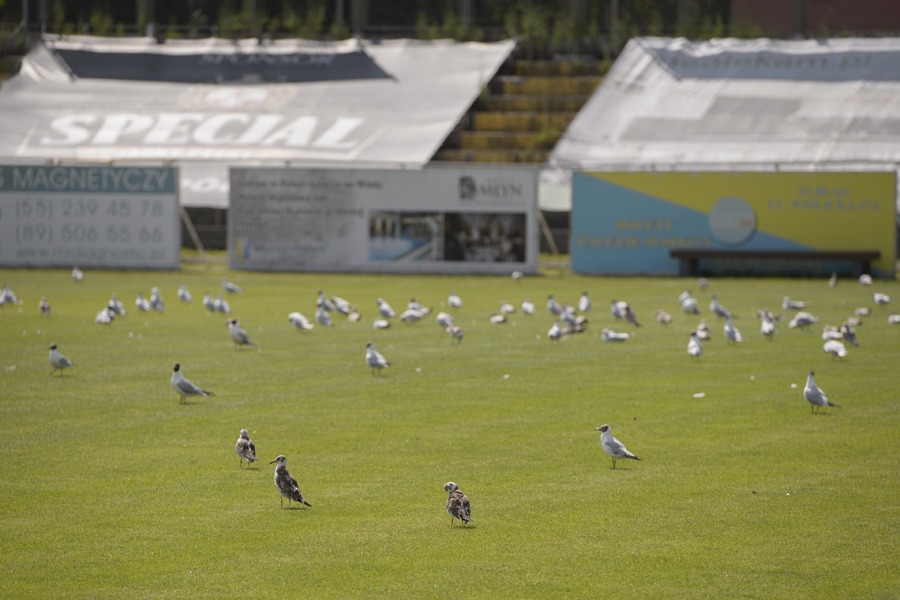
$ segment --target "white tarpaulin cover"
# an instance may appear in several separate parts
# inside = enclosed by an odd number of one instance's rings
[[[187,189],[182,189],[182,204],[227,207],[227,165],[245,164],[385,168],[420,168],[426,164],[515,46],[513,40],[489,44],[414,40],[319,42],[283,40],[264,43],[215,39],[158,43],[151,39],[69,38],[48,38],[25,57],[19,74],[0,87],[0,157],[10,162],[59,160],[72,162],[127,161],[149,164],[172,160],[179,165]]]
[[[630,40],[604,80],[568,128],[551,155],[550,164],[563,170],[644,169],[654,166],[684,168],[773,168],[777,165],[793,168],[835,168],[844,165],[873,169],[880,165],[896,168],[900,152],[900,38],[791,41],[722,39],[696,43],[680,38],[637,38]],[[543,178],[553,184],[553,172]]]

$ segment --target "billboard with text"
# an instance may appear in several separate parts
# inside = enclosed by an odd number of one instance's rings
[[[670,248],[825,251],[879,251],[881,257],[872,264],[873,276],[895,277],[896,180],[894,172],[582,172],[573,174],[573,199],[571,249],[572,270],[579,273],[678,275],[678,261],[669,257]],[[707,272],[734,272],[826,274],[846,266],[804,260],[801,265],[783,261],[735,263],[735,259],[723,259],[703,265]]]

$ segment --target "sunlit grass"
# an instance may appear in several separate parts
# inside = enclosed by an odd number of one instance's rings
[[[7,597],[438,597],[452,594],[468,597],[893,597],[900,593],[900,506],[899,327],[885,323],[891,308],[877,308],[858,330],[860,345],[842,362],[822,353],[821,328],[795,332],[782,323],[773,342],[760,338],[756,310],[779,308],[782,296],[808,300],[823,323],[839,324],[858,306],[871,306],[874,289],[900,298],[897,282],[878,282],[870,289],[845,280],[833,291],[821,280],[720,279],[703,293],[689,280],[575,277],[557,269],[515,283],[508,277],[442,277],[240,273],[200,262],[175,273],[89,271],[78,285],[63,271],[0,271],[24,304],[0,308],[0,422],[5,459],[0,467],[0,571]],[[412,326],[396,321],[388,331],[372,330],[376,297],[384,297],[400,312],[411,296],[438,311],[451,291],[466,302],[454,315],[466,334],[459,347],[429,317]],[[553,344],[544,337],[552,321],[543,306],[548,293],[573,304],[586,289],[595,301],[588,332]],[[319,288],[357,303],[364,319],[301,333],[287,324],[287,313],[297,310],[313,318]],[[206,288],[215,293],[224,274],[247,290],[227,299],[259,350],[234,350],[222,315],[208,315],[199,302]],[[686,356],[688,333],[698,320],[679,314],[676,297],[692,287],[715,335],[698,362]],[[283,453],[311,508],[281,511],[269,461]],[[712,292],[735,313],[746,342],[729,347],[705,307]],[[472,500],[474,521],[469,527],[450,526],[442,484],[456,481]],[[180,362],[187,378],[217,395],[180,405],[168,382],[173,362]],[[612,467],[593,428],[604,423],[641,459]],[[809,369],[839,408],[812,415],[800,392]],[[489,325],[488,318],[504,299],[517,305],[527,296],[540,306],[536,317],[514,314],[507,325]],[[241,428],[248,428],[262,460],[242,471],[232,448]],[[165,314],[136,314],[134,297],[159,285],[168,304]],[[613,321],[607,306],[611,297],[630,301],[643,325],[639,330]],[[103,328],[92,320],[114,291],[130,314]],[[52,341],[78,365],[51,378],[46,349]],[[368,340],[395,365],[374,377],[363,361]],[[598,334],[604,325],[636,333],[625,344],[603,344]],[[179,304],[174,291],[184,281],[195,295],[193,305]],[[673,313],[676,322],[666,329],[652,318],[657,307]],[[44,319],[36,310],[41,295],[49,298],[54,314]]]

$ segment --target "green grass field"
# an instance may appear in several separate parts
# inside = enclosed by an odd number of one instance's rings
[[[0,575],[7,598],[387,597],[894,598],[900,596],[900,328],[885,321],[900,299],[896,281],[865,287],[845,279],[834,290],[818,279],[717,279],[702,293],[691,279],[581,278],[557,272],[527,278],[228,273],[222,266],[188,265],[179,273],[89,271],[77,285],[66,271],[0,270],[24,304],[0,307],[0,419],[4,456],[0,470]],[[452,290],[466,303],[454,314],[466,337],[458,348],[431,318],[374,332],[375,297],[385,297],[399,313],[411,296],[438,311]],[[896,304],[876,309],[857,331],[860,342],[843,361],[822,352],[821,323],[839,324],[858,306],[872,306],[872,291],[890,293]],[[553,344],[544,337],[552,321],[544,307],[547,293],[574,304],[585,289],[595,301],[588,332]],[[222,315],[208,315],[199,299],[226,275],[246,290],[229,298],[235,315],[262,349],[234,350]],[[318,289],[356,302],[364,316],[358,324],[337,318],[333,329],[295,330],[286,320],[292,310],[313,318]],[[810,331],[789,330],[785,318],[771,343],[759,335],[758,308],[779,309],[783,295],[809,301],[822,322]],[[714,333],[699,362],[687,357],[688,333],[699,320],[679,313],[677,295],[692,287]],[[282,453],[312,508],[281,510],[269,461]],[[706,307],[713,292],[736,314],[745,342],[729,347]],[[451,526],[442,485],[452,479],[473,502],[473,524]],[[594,428],[604,423],[641,459],[611,467]],[[216,394],[180,404],[169,383],[173,362],[181,362],[186,378]],[[801,392],[809,369],[838,408],[813,415]],[[516,314],[506,326],[487,321],[503,299],[518,305],[527,296],[539,306],[534,318]],[[249,429],[261,461],[241,471],[233,448],[241,428]],[[134,297],[159,285],[167,303],[166,314],[136,313]],[[645,325],[639,329],[612,321],[609,299],[627,299]],[[92,321],[114,291],[130,311],[107,328]],[[363,361],[368,340],[395,365],[374,377]],[[77,366],[50,377],[48,347],[53,341]],[[604,344],[598,332],[605,326],[636,333],[626,344]],[[180,304],[174,292],[181,281],[193,291],[193,305]],[[652,316],[659,307],[672,313],[676,322],[664,328]],[[36,308],[41,295],[51,301],[52,317],[42,317]]]

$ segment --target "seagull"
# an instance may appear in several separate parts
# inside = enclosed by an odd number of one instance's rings
[[[726,321],[724,327],[724,331],[726,338],[729,342],[738,343],[743,341],[742,336],[740,332],[734,325],[731,316],[729,316]]]
[[[688,314],[699,314],[698,302],[697,299],[692,296],[690,290],[687,290],[680,295],[679,296],[679,301],[682,311]]]
[[[230,335],[235,344],[235,348],[237,349],[244,345],[257,346],[248,337],[245,331],[239,323],[237,319],[229,319],[227,322]]]
[[[900,315],[896,314],[892,314],[888,316],[887,321],[890,324],[900,324]]]
[[[711,340],[711,331],[707,322],[705,319],[701,319],[700,323],[696,327],[695,331],[699,340]]]
[[[243,291],[241,287],[231,282],[225,278],[222,278],[221,282],[221,286],[223,290],[229,293],[237,293]]]
[[[563,333],[579,333],[583,332],[588,321],[584,315],[576,315],[574,309],[567,304],[562,305],[563,311],[561,316],[568,330]]]
[[[206,291],[202,302],[205,308],[210,312],[214,312],[216,309],[216,305],[214,301],[210,292]]]
[[[83,272],[76,266],[74,266],[72,272],[72,277],[75,282],[79,282],[83,280],[84,276]]]
[[[548,338],[553,341],[558,341],[562,336],[562,330],[560,327],[559,321],[557,318],[547,333]]]
[[[316,304],[317,308],[328,312],[332,312],[336,310],[336,307],[328,299],[325,294],[323,290],[319,290]]]
[[[373,322],[373,329],[386,329],[390,327],[390,322],[385,319],[378,319]]]
[[[347,314],[347,319],[351,322],[357,322],[361,319],[361,315],[357,310],[356,306],[351,306]]]
[[[591,301],[588,295],[588,291],[584,291],[578,302],[578,312],[587,312],[591,310],[592,306]]]
[[[524,278],[524,273],[521,271],[512,271],[511,276],[514,281],[520,281]]]
[[[154,287],[151,291],[151,295],[149,301],[150,307],[160,313],[164,312],[164,300],[162,299],[160,291],[158,287]]]
[[[552,294],[550,294],[547,301],[546,306],[550,313],[557,316],[561,314],[562,310],[560,306],[557,302]]]
[[[449,313],[443,312],[439,312],[436,317],[436,321],[439,326],[446,330],[446,329],[454,326],[455,324],[453,317]]]
[[[625,458],[637,460],[642,460],[627,450],[624,445],[611,434],[609,425],[605,424],[594,429],[601,432],[601,445],[603,449],[612,459],[613,469],[616,469],[616,460]]]
[[[823,346],[823,351],[833,355],[833,357],[843,358],[847,356],[847,352],[846,348],[842,342],[835,340],[827,340]]]
[[[811,404],[811,412],[819,413],[819,408],[824,406],[835,407],[840,406],[830,402],[825,394],[816,384],[813,371],[809,371],[807,380],[803,391],[805,399]]]
[[[139,292],[137,297],[135,301],[135,304],[139,311],[147,312],[151,309],[150,302],[146,299],[144,297],[142,292]]]
[[[184,303],[188,303],[192,302],[192,296],[184,283],[179,285],[177,294],[178,298]]]
[[[221,293],[219,293],[214,301],[214,311],[219,312],[226,314],[231,313],[231,309],[229,303],[223,298]]]
[[[289,498],[289,508],[292,501],[300,503],[310,507],[312,506],[303,497],[298,487],[296,480],[290,474],[286,468],[286,459],[284,455],[280,455],[268,464],[276,464],[274,478],[274,483],[280,494],[280,502],[283,509],[283,498]]]
[[[188,396],[203,396],[205,397],[214,395],[213,393],[202,389],[198,387],[186,379],[184,377],[179,363],[174,363],[173,372],[170,381],[172,387],[181,397],[180,402],[183,403]]]
[[[723,306],[719,302],[716,294],[712,294],[710,305],[710,310],[719,317],[723,318],[727,318],[731,317],[736,318],[736,315],[734,315]]]
[[[867,307],[859,307],[854,310],[854,314],[859,317],[870,316],[871,314],[871,308]]]
[[[448,297],[447,304],[452,308],[456,309],[460,308],[463,304],[462,299],[456,293],[451,293]]]
[[[431,309],[423,305],[414,298],[411,298],[407,305],[407,310],[413,310],[419,313],[423,316],[425,316],[431,313]]]
[[[794,316],[788,324],[790,328],[805,328],[819,321],[819,318],[805,311],[800,311]]]
[[[876,305],[885,305],[891,302],[891,297],[883,293],[877,292],[873,294],[873,299]]]
[[[455,519],[460,519],[464,525],[468,524],[471,520],[471,509],[470,502],[466,495],[461,491],[456,483],[452,482],[448,482],[444,484],[443,489],[448,492],[447,507],[447,511],[451,516],[451,527]]]
[[[457,341],[457,344],[461,344],[463,338],[464,332],[460,327],[453,325],[454,326],[447,327],[446,331],[451,337]]]
[[[658,322],[664,325],[671,324],[673,320],[672,316],[667,312],[660,309],[656,311],[656,317]]]
[[[845,321],[840,328],[841,337],[847,342],[851,344],[852,346],[857,347],[858,343],[855,332],[849,324],[849,323]]]
[[[872,283],[872,279],[871,275],[867,274],[861,274],[858,280],[860,284],[866,286],[870,286]]]
[[[76,364],[67,359],[59,352],[55,343],[49,347],[49,362],[52,368],[50,375],[53,375],[57,370],[62,374],[63,370]]]
[[[95,319],[95,323],[107,325],[112,323],[116,315],[115,311],[113,310],[111,305],[101,310],[96,314]]]
[[[255,445],[249,437],[248,430],[242,429],[235,446],[235,451],[240,460],[239,467],[242,467],[243,462],[245,459],[248,463],[248,469],[252,462],[257,460],[256,456]]]
[[[822,337],[823,341],[834,340],[840,340],[844,338],[841,332],[838,327],[831,325],[826,324],[823,328]]]
[[[47,316],[51,315],[51,307],[49,303],[45,297],[42,297],[39,303],[39,308],[40,314]]]
[[[526,298],[521,304],[520,308],[525,315],[534,315],[536,310],[535,306],[533,302]]]
[[[698,286],[701,290],[701,291],[705,291],[707,288],[709,284],[709,280],[706,278],[702,277],[700,278],[699,278],[697,282]]]
[[[302,330],[310,330],[314,328],[314,325],[302,314],[298,312],[293,312],[288,314],[288,321],[295,327]]]
[[[632,334],[628,333],[620,333],[604,328],[601,332],[601,336],[604,342],[623,342],[629,339]]]
[[[688,343],[687,350],[688,354],[693,358],[700,358],[702,354],[703,349],[699,339],[696,332],[692,332],[690,335],[690,339]]]
[[[611,303],[611,312],[614,318],[619,319],[624,319],[638,327],[640,326],[635,315],[630,306],[627,302],[613,299]]]
[[[502,314],[492,313],[490,319],[490,323],[495,324],[502,324],[507,322],[506,316]]]
[[[775,321],[770,312],[768,311],[762,311],[760,316],[761,318],[760,331],[762,335],[771,340],[773,335],[775,334]]]
[[[407,323],[412,323],[417,322],[423,318],[424,313],[419,310],[415,308],[409,308],[400,314],[400,320]]]
[[[516,308],[511,304],[507,302],[502,302],[500,306],[500,312],[504,314],[513,314],[516,312]]]
[[[331,302],[334,307],[336,311],[348,317],[353,309],[353,307],[350,302],[340,297],[332,296],[331,298]]]
[[[8,284],[4,284],[2,290],[0,290],[0,306],[3,306],[5,304],[18,304],[19,301],[15,293],[9,288]]]
[[[798,310],[803,309],[807,307],[808,303],[804,301],[791,300],[788,296],[784,296],[782,304],[784,310]]]
[[[396,317],[396,313],[392,308],[385,300],[381,298],[377,298],[376,301],[379,313],[384,319],[392,318]]]
[[[838,282],[838,277],[836,272],[833,272],[828,282],[828,287],[830,288],[835,288]]]
[[[318,323],[324,326],[329,327],[333,327],[333,322],[327,310],[323,306],[319,306],[316,311],[316,319]]]
[[[386,360],[384,356],[375,350],[374,344],[371,342],[367,342],[366,359],[366,364],[372,368],[372,374],[374,375],[377,370],[381,370],[387,367],[390,367],[392,363]]]

